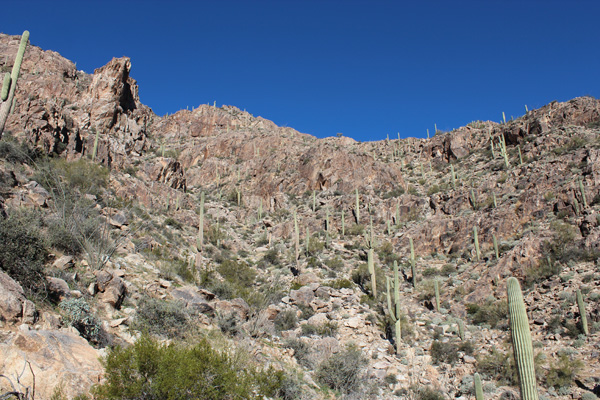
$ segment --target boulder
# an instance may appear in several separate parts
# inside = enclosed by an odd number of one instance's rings
[[[0,272],[0,320],[14,323],[18,322],[22,319],[24,306],[25,305],[28,316],[29,317],[32,311],[35,312],[35,305],[26,299],[23,289],[18,283],[9,276],[3,272]]]
[[[99,360],[101,354],[75,332],[63,330],[20,330],[16,332],[9,332],[0,343],[0,371],[10,377],[21,374],[20,381],[23,387],[32,387],[35,375],[35,382],[36,398],[45,399],[51,398],[55,387],[62,383],[65,395],[71,398],[81,393],[88,393],[91,386],[99,382],[103,372],[102,366]],[[0,393],[7,392],[7,381],[3,378],[0,382]]]
[[[102,270],[97,272],[96,277],[97,278],[96,285],[100,300],[105,303],[118,310],[127,292],[124,281],[113,271]]]

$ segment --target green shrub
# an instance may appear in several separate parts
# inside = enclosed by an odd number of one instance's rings
[[[344,393],[349,393],[358,389],[361,383],[361,377],[364,368],[367,364],[367,360],[357,347],[350,345],[345,349],[335,354],[321,363],[315,372],[315,377],[318,382],[332,389],[340,391]]]
[[[284,347],[294,350],[294,356],[299,364],[307,368],[312,369],[313,365],[313,360],[311,356],[311,347],[305,342],[299,339],[294,338],[290,338],[283,343]]]
[[[364,234],[364,225],[360,224],[355,224],[345,228],[345,234],[351,236],[360,236]]]
[[[455,343],[451,342],[442,342],[435,339],[432,343],[430,350],[430,354],[432,358],[433,363],[436,364],[445,363],[453,365],[457,362],[459,358],[458,351],[458,347]]]
[[[566,354],[559,355],[559,360],[557,364],[552,365],[548,371],[546,378],[546,384],[557,389],[569,387],[573,382],[577,373],[583,368],[584,363],[577,359],[572,359]]]
[[[87,160],[83,159],[76,161],[68,161],[62,158],[48,159],[45,163],[39,164],[34,179],[52,193],[56,193],[62,197],[66,193],[77,192],[81,195],[86,194],[90,194],[95,196],[100,199],[104,196],[104,191],[108,186],[109,170],[101,165],[93,163]]]
[[[240,320],[236,312],[232,311],[232,312],[218,316],[217,320],[217,324],[222,333],[226,334],[230,336],[234,336],[238,335],[241,331]]]
[[[471,317],[474,324],[478,325],[487,324],[494,329],[500,322],[505,322],[507,319],[507,308],[506,301],[496,301],[488,300],[481,305],[472,303],[466,305],[467,312]]]
[[[95,344],[102,345],[106,344],[106,336],[99,321],[95,316],[91,314],[91,310],[89,304],[82,298],[78,298],[76,299],[68,299],[61,302],[58,306],[63,310],[64,314],[65,322],[73,327],[88,341]]]
[[[382,198],[384,199],[395,198],[401,196],[405,191],[402,187],[398,187],[394,189],[384,194],[383,194]]]
[[[417,400],[445,400],[445,398],[439,389],[434,389],[433,387],[427,386],[417,389]]]
[[[334,289],[351,288],[355,285],[349,280],[344,278],[340,278],[332,281],[323,282],[323,286],[328,286]]]
[[[511,354],[500,351],[494,348],[489,354],[478,358],[478,366],[477,370],[488,379],[496,380],[501,385],[514,385],[518,384],[518,378],[515,366],[514,358]]]
[[[372,296],[371,280],[371,276],[368,270],[368,266],[365,262],[364,264],[360,264],[358,268],[352,271],[351,277],[352,281],[358,285],[362,290],[370,296]],[[377,287],[378,293],[384,293],[385,289],[385,277],[382,270],[380,266],[375,265],[375,270]]]
[[[183,228],[182,224],[177,220],[171,217],[167,217],[164,221],[164,226],[169,226],[173,228],[178,230],[182,230]]]
[[[273,321],[275,328],[279,331],[285,331],[293,329],[297,326],[298,322],[297,315],[294,310],[284,310],[277,315]]]
[[[255,282],[257,273],[246,263],[241,261],[229,260],[225,260],[216,268],[220,275],[229,282],[235,285],[240,285],[246,287],[252,286]]]
[[[162,300],[149,297],[143,297],[137,308],[136,320],[133,326],[136,330],[145,331],[158,335],[165,336],[169,338],[183,338],[191,327],[189,315],[181,303],[167,300]]]
[[[324,262],[328,267],[334,271],[338,271],[343,269],[344,265],[344,264],[340,257],[336,256],[329,259]]]
[[[262,261],[265,262],[274,266],[276,266],[280,265],[279,254],[277,250],[278,249],[273,248],[269,250],[263,255]]]
[[[41,233],[41,218],[39,214],[32,211],[21,210],[12,213],[5,219],[0,218],[0,269],[21,284],[27,295],[39,298],[46,296],[46,282],[43,267],[48,255],[45,241]]]
[[[283,380],[283,372],[271,369],[261,370],[242,361],[240,357],[217,351],[206,339],[202,339],[192,347],[173,344],[162,345],[147,336],[142,336],[134,345],[127,348],[117,347],[111,350],[103,361],[106,382],[92,389],[96,400],[145,399],[180,400],[205,399],[247,399],[277,396]]]
[[[41,156],[41,153],[35,149],[31,148],[25,143],[20,143],[9,135],[5,134],[0,142],[0,159],[3,159],[10,163],[16,164],[17,163],[30,165]]]

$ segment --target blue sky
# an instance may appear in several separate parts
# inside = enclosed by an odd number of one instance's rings
[[[405,1],[303,0],[172,1],[168,3],[149,0],[3,1],[1,32],[19,35],[25,28],[31,32],[31,44],[55,51],[77,63],[78,68],[90,73],[113,58],[125,55],[132,58],[132,77],[139,81],[141,101],[160,115],[204,103],[233,105],[283,125],[320,137],[333,136],[338,132],[362,141],[398,137],[424,137],[427,129],[451,130],[475,120],[501,120],[503,110],[508,117],[523,115],[526,103],[531,110],[555,100],[564,101],[582,95],[600,96],[599,1],[583,0],[556,1],[552,0]]]

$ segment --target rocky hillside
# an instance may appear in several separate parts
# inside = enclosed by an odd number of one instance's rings
[[[90,76],[56,53],[29,45],[24,58],[13,110],[0,143],[0,371],[0,394],[13,390],[23,393],[35,383],[36,399],[111,398],[98,387],[107,387],[114,365],[101,361],[142,338],[163,345],[190,346],[206,340],[220,354],[231,354],[239,370],[255,370],[282,377],[273,390],[252,389],[271,398],[425,399],[474,398],[473,375],[480,373],[486,399],[520,398],[506,305],[506,279],[517,276],[523,290],[535,354],[537,385],[541,399],[594,399],[600,392],[600,101],[588,97],[550,104],[505,123],[477,121],[451,132],[438,132],[430,139],[401,139],[360,143],[346,137],[318,139],[229,106],[204,105],[160,118],[140,101],[129,58],[114,59]],[[19,38],[0,34],[0,71],[10,71],[19,43]],[[401,332],[395,330],[394,317],[400,320]],[[394,285],[394,264],[398,264],[398,279]],[[585,314],[577,304],[579,289]]]

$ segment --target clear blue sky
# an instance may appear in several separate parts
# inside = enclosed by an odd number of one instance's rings
[[[451,130],[475,120],[500,120],[503,110],[508,117],[523,115],[525,103],[532,109],[554,100],[564,101],[582,95],[600,96],[600,31],[599,26],[600,0],[552,0],[402,1],[306,0],[170,1],[41,1],[3,0],[1,31],[16,35],[28,28],[32,44],[56,51],[77,63],[78,68],[90,73],[113,58],[125,55],[132,58],[132,77],[139,81],[141,101],[160,115],[204,103],[233,105],[283,125],[320,137],[333,136],[339,132],[359,140],[377,140],[389,137],[426,136],[426,129]]]

